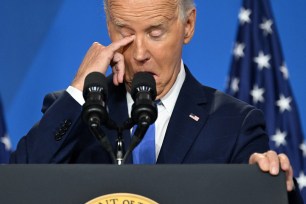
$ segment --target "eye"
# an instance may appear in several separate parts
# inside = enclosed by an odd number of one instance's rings
[[[162,30],[158,29],[154,30],[152,30],[149,34],[151,37],[156,38],[161,37],[163,33]]]
[[[133,35],[134,32],[132,30],[125,28],[121,28],[119,29],[118,30],[118,31],[122,37],[127,37]]]
[[[131,33],[123,32],[119,33],[123,36],[121,37],[127,37],[131,35]]]

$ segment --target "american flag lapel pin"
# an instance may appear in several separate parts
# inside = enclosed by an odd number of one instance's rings
[[[196,115],[192,113],[189,115],[190,118],[196,121],[199,121],[200,118]]]

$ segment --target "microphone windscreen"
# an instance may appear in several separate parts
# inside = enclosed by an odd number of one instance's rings
[[[107,81],[105,75],[99,72],[91,72],[91,73],[87,75],[85,79],[83,91],[83,95],[84,99],[86,99],[89,92],[103,92],[106,98],[107,98],[108,89],[107,86]]]
[[[156,91],[156,83],[154,78],[151,73],[145,72],[139,72],[134,75],[134,77],[132,83],[131,91],[131,95],[134,101],[136,100],[136,96],[139,91],[151,92],[150,93],[153,101],[154,100],[155,100],[157,94]]]

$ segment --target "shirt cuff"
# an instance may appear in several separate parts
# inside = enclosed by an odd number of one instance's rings
[[[69,86],[66,90],[81,106],[85,103],[85,100],[84,100],[82,92],[76,88],[75,88],[71,86]]]

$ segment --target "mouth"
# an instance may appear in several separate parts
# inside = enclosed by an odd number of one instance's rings
[[[145,72],[150,74],[154,77],[158,75],[157,74],[153,72],[145,71]]]
[[[151,74],[153,77],[156,83],[157,81],[158,76],[155,72],[149,71],[143,70],[145,71],[141,70],[140,71],[136,71],[132,76],[131,78],[126,80],[125,82],[128,88],[130,89],[132,84],[133,78],[134,80],[134,75],[137,73],[141,72],[145,72]]]
[[[139,72],[145,72],[151,74],[155,80],[155,82],[158,76],[157,74],[151,71],[139,71],[135,73],[133,74],[135,74]]]

